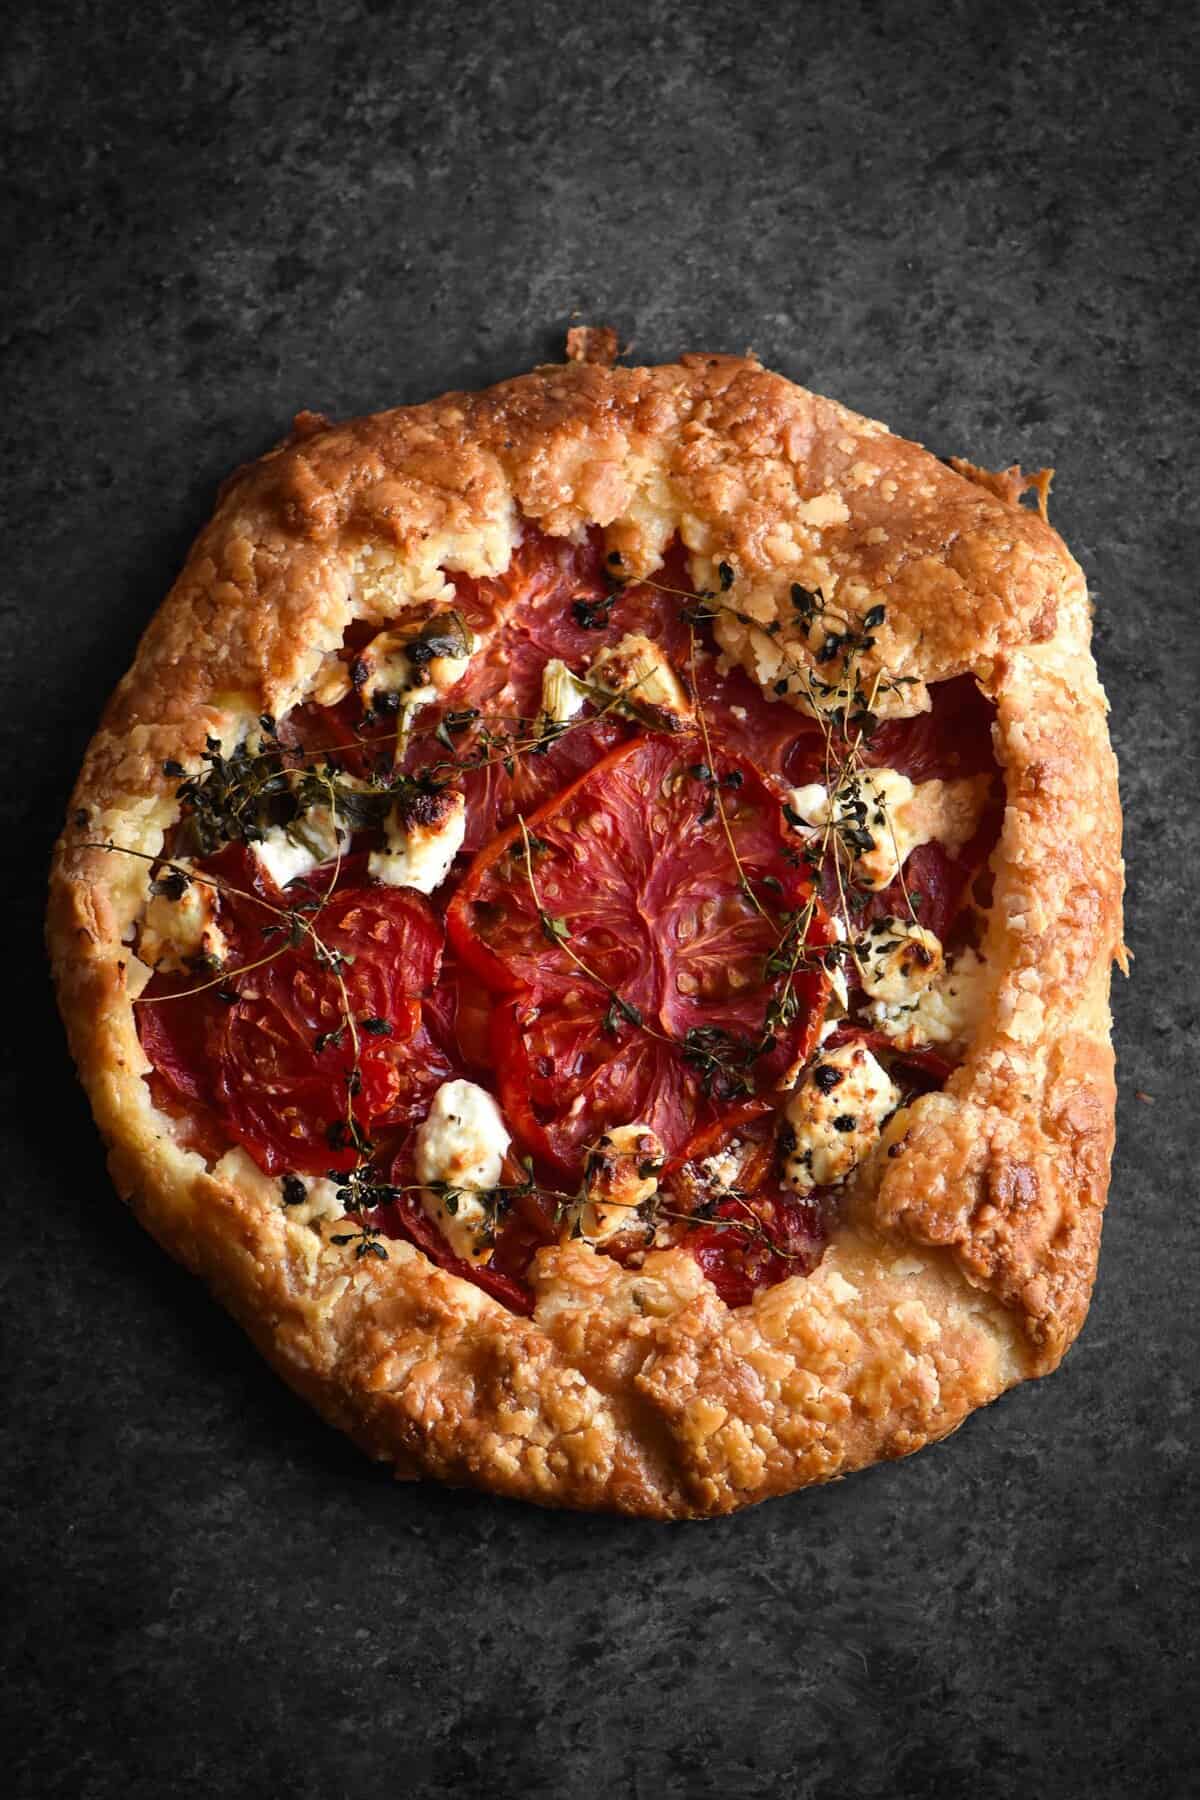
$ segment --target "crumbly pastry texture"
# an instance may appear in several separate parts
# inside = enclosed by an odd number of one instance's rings
[[[1020,479],[947,464],[875,423],[740,358],[694,355],[665,367],[547,366],[494,387],[337,425],[302,414],[288,442],[231,478],[90,743],[54,863],[48,933],[62,1011],[121,1196],[165,1248],[204,1279],[283,1377],[327,1418],[404,1477],[434,1477],[544,1503],[667,1518],[714,1515],[921,1448],[1020,1380],[1053,1370],[1082,1326],[1094,1278],[1113,1133],[1114,1089],[1108,1006],[1110,965],[1121,953],[1120,813],[1082,573],[1044,517],[1019,503]],[[847,1189],[840,1221],[820,1265],[728,1310],[686,1250],[651,1251],[636,1270],[575,1241],[537,1255],[534,1316],[524,1319],[398,1240],[384,1262],[335,1244],[319,1207],[285,1211],[277,1187],[238,1149],[209,1167],[152,1100],[131,1002],[148,976],[129,946],[146,898],[146,865],[79,844],[105,837],[153,856],[178,812],[164,760],[197,761],[210,735],[232,747],[264,711],[280,718],[317,689],[353,620],[386,620],[397,596],[447,598],[447,570],[482,576],[505,570],[524,520],[560,537],[597,527],[633,574],[651,574],[678,533],[699,588],[731,564],[741,612],[783,626],[773,642],[803,662],[814,653],[790,625],[789,586],[823,587],[853,616],[886,602],[886,622],[864,664],[912,677],[901,704],[919,712],[929,683],[970,672],[993,700],[1005,805],[986,932],[987,991],[965,1056],[945,1086],[900,1111]],[[725,617],[715,627],[725,655],[770,685],[772,640]]]

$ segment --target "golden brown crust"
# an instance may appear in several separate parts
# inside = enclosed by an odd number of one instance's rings
[[[996,747],[1008,795],[985,951],[994,979],[976,1036],[947,1087],[896,1116],[883,1153],[860,1172],[843,1225],[819,1268],[728,1312],[685,1251],[654,1252],[636,1273],[578,1243],[539,1254],[535,1318],[522,1320],[400,1243],[384,1263],[362,1259],[280,1208],[278,1188],[235,1151],[210,1170],[151,1102],[130,1001],[146,973],[127,945],[146,892],[142,864],[77,846],[81,830],[69,826],[55,856],[48,933],[63,1012],[120,1190],[164,1247],[205,1278],[287,1380],[333,1421],[406,1476],[423,1473],[548,1503],[671,1517],[713,1514],[921,1447],[1019,1379],[1052,1368],[1080,1328],[1093,1279],[1113,1128],[1107,973],[1120,944],[1120,815],[1081,574],[1054,532],[1007,488],[946,467],[919,447],[742,359],[695,356],[656,370],[554,365],[491,388],[336,426],[303,414],[287,444],[233,478],[105,713],[72,799],[90,834],[154,853],[175,813],[164,758],[194,759],[210,732],[231,743],[261,711],[281,715],[310,689],[353,617],[386,618],[389,595],[437,596],[448,568],[482,575],[505,567],[522,517],[557,535],[598,524],[631,573],[649,572],[678,531],[702,585],[724,559],[738,569],[737,604],[755,619],[781,617],[791,582],[820,588],[856,617],[887,600],[877,660],[924,683],[971,670],[997,702]],[[761,632],[731,630],[723,647],[761,677]]]

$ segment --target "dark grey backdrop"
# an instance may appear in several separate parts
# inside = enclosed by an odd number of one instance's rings
[[[573,6],[77,5],[45,0],[9,11],[6,78],[9,315],[5,447],[5,868],[20,905],[8,948],[8,1090],[18,1126],[6,1165],[2,1375],[13,1431],[3,1543],[12,1578],[8,1749],[24,1795],[491,1795],[1116,1796],[1185,1794],[1196,1774],[1184,1698],[1195,1631],[1190,1566],[1196,1233],[1195,951],[1186,931],[1194,840],[1196,646],[1192,349],[1197,145],[1186,126],[1197,44],[1185,7],[616,5],[593,21]],[[648,361],[688,348],[743,349],[946,453],[1058,466],[1053,515],[1090,570],[1130,818],[1134,982],[1116,991],[1122,1132],[1098,1294],[1086,1334],[1057,1378],[1013,1395],[926,1456],[721,1523],[670,1529],[536,1513],[480,1497],[394,1487],[288,1397],[225,1321],[116,1206],[53,1019],[39,945],[42,869],[80,750],[226,470],[267,447],[301,405],[343,414],[485,382],[556,354],[572,309],[618,326]]]

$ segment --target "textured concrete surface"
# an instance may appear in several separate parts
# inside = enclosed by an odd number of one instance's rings
[[[18,905],[9,947],[5,1090],[11,1118],[3,1282],[8,1683],[5,1752],[23,1796],[493,1795],[1168,1796],[1194,1791],[1193,1625],[1196,1165],[1194,910],[1197,632],[1192,459],[1197,142],[1186,129],[1197,38],[1184,6],[683,6],[412,8],[382,4],[79,6],[44,0],[9,8],[4,40],[9,302],[5,399],[4,865]],[[646,360],[689,347],[743,349],[949,453],[1058,466],[1053,515],[1090,570],[1130,820],[1132,982],[1117,991],[1122,1133],[1098,1295],[1086,1334],[1059,1375],[973,1419],[945,1448],[727,1523],[669,1529],[574,1518],[390,1483],[309,1417],[116,1205],[52,1015],[39,946],[42,869],[80,750],[224,473],[274,440],[300,405],[342,414],[483,382],[554,354],[573,309],[619,326]]]

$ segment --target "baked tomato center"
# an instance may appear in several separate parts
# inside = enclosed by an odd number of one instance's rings
[[[527,1148],[577,1176],[588,1144],[611,1126],[638,1121],[655,1131],[672,1154],[702,1120],[750,1092],[769,1091],[788,1067],[808,1053],[824,979],[792,970],[790,1015],[783,1023],[772,1019],[787,974],[771,967],[781,939],[780,916],[806,899],[809,882],[784,837],[778,799],[748,764],[708,748],[697,735],[644,736],[620,747],[548,804],[496,839],[472,864],[448,909],[448,930],[457,955],[503,1002],[497,1010],[493,1041],[500,1095]]]
[[[654,1133],[663,1148],[653,1242],[688,1247],[728,1305],[744,1305],[759,1288],[812,1269],[821,1254],[836,1194],[789,1191],[776,1154],[777,1111],[790,1079],[816,1048],[829,997],[830,910],[844,890],[831,859],[812,867],[780,809],[794,787],[829,780],[831,731],[725,665],[677,544],[653,580],[626,583],[597,531],[576,544],[528,529],[502,577],[451,576],[454,609],[474,639],[463,673],[397,729],[396,708],[370,707],[355,688],[333,706],[306,704],[278,724],[276,778],[287,819],[289,769],[386,788],[406,778],[458,788],[466,803],[463,845],[434,893],[379,884],[367,858],[382,842],[382,811],[352,826],[349,850],[280,891],[256,860],[250,837],[193,862],[191,879],[211,883],[223,963],[153,975],[137,1010],[154,1095],[205,1156],[240,1144],[267,1174],[366,1181],[353,1212],[366,1244],[401,1236],[516,1311],[531,1311],[530,1263],[540,1248],[559,1241],[599,1139],[634,1123]],[[919,905],[919,922],[948,944],[971,930],[972,902],[982,905],[1002,809],[989,703],[969,676],[935,686],[927,714],[877,725],[859,760],[921,781],[992,774],[994,788],[972,838],[951,854],[936,840],[918,845],[889,889],[858,896],[861,924]],[[413,1136],[442,1083],[465,1077],[497,1098],[511,1139],[488,1259],[461,1257],[420,1199]],[[588,684],[594,659],[632,634],[649,639],[670,665],[687,703],[672,730]],[[883,1033],[849,1017],[823,1038],[830,1053],[856,1038],[881,1058],[906,1098],[943,1083],[952,1066],[937,1048],[896,1051]],[[555,659],[583,681],[585,697],[566,720],[547,717],[543,677]],[[625,1261],[644,1255],[649,1235],[631,1228],[596,1247]],[[360,621],[346,634],[344,686],[376,627]],[[849,972],[851,1014],[862,996]]]

